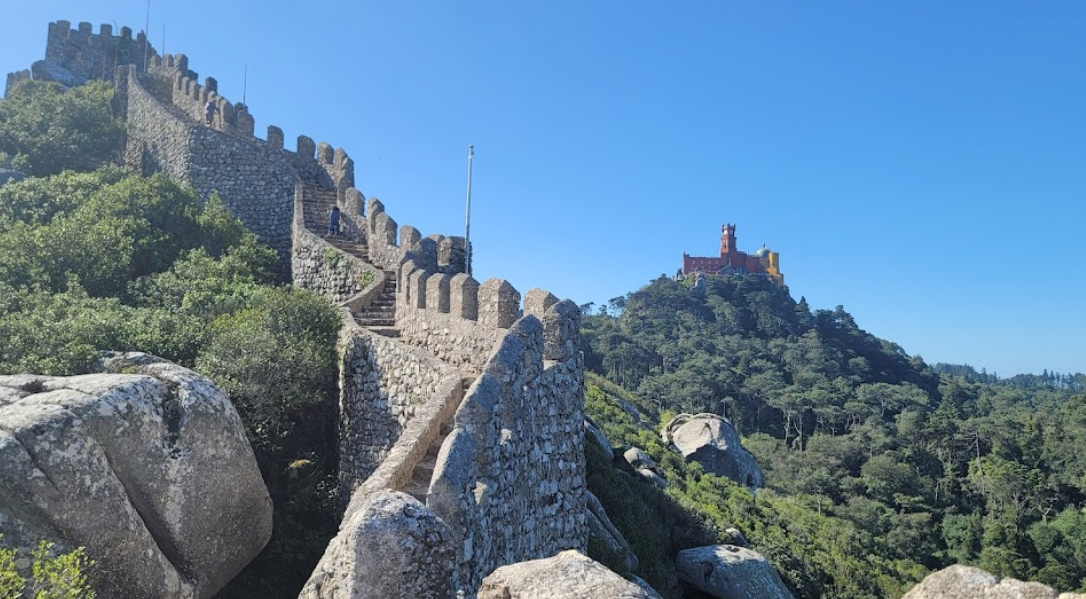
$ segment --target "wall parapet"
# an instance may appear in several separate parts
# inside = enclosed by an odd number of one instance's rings
[[[542,321],[534,315],[526,315],[509,328],[489,354],[481,376],[472,385],[456,413],[452,432],[442,445],[428,495],[427,506],[449,525],[463,550],[458,557],[456,588],[474,598],[483,577],[502,565],[549,556],[565,549],[586,549],[586,495],[583,446],[583,361],[578,351],[561,361],[547,360],[547,320],[570,327],[580,319],[567,311],[576,305],[568,301],[550,305]]]
[[[103,23],[95,35],[91,22],[81,22],[74,30],[69,21],[59,20],[49,24],[45,61],[61,68],[84,80],[90,79],[111,80],[117,66],[131,65],[142,73],[146,63],[157,57],[158,53],[148,41],[143,31],[134,38],[132,29],[123,26],[115,37],[112,25]]]
[[[533,315],[544,324],[546,340],[546,360],[568,360],[578,349],[580,310],[570,300],[560,301],[553,294],[541,289],[531,289],[524,297],[522,311],[520,293],[503,279],[490,279],[481,284],[463,272],[452,277],[420,268],[416,261],[406,261],[399,267],[398,280],[397,324],[405,341],[424,347],[445,361],[474,372],[481,372],[491,350],[522,315]]]
[[[425,237],[414,227],[406,225],[398,229],[397,223],[386,211],[384,204],[376,198],[370,197],[367,203],[364,222],[369,246],[370,258],[376,264],[388,270],[398,271],[404,262],[411,261],[420,267],[433,272],[440,272],[451,275],[466,272],[466,242],[463,237],[435,234]]]
[[[263,242],[279,252],[281,272],[289,272],[291,245],[291,222],[296,175],[281,155],[270,151],[263,141],[231,135],[199,125],[164,104],[144,83],[155,84],[155,78],[139,77],[132,66],[118,68],[115,102],[128,123],[126,162],[130,169],[147,175],[159,172],[190,186],[204,199],[217,192],[232,213]]]
[[[350,498],[350,505],[356,505],[355,490],[366,482],[369,490],[402,488],[410,479],[412,471],[425,454],[430,443],[438,437],[441,423],[450,419],[462,396],[459,372],[421,349],[409,346],[365,330],[349,319],[340,340],[340,438],[340,484],[342,499]]]
[[[442,424],[450,420],[460,404],[463,393],[458,372],[416,348],[412,348],[367,331],[353,322],[349,312],[344,311],[346,325],[340,339],[341,383],[341,430],[350,432],[341,436],[341,489],[351,489],[339,532],[332,540],[299,596],[327,599],[345,599],[353,594],[335,583],[337,577],[350,576],[343,572],[337,557],[357,555],[368,548],[359,547],[360,515],[371,498],[383,491],[402,489],[408,484],[416,466],[424,457],[429,447],[440,435]],[[397,369],[430,374],[403,406],[391,398],[405,396],[388,387]],[[376,422],[397,423],[390,430],[398,428],[398,434],[372,437],[387,443],[384,448],[364,447],[350,441],[362,439],[360,427]],[[344,467],[342,458],[349,458],[348,466]]]
[[[217,79],[207,76],[201,85],[198,73],[189,69],[189,59],[185,54],[153,55],[148,61],[147,76],[155,82],[148,85],[155,89],[160,100],[176,109],[190,121],[215,130],[262,142],[268,149],[283,155],[291,164],[295,172],[303,181],[337,189],[340,201],[344,200],[347,189],[352,188],[355,182],[354,162],[343,148],[334,149],[326,141],[316,145],[308,136],[299,136],[295,151],[285,149],[282,129],[274,125],[267,126],[266,141],[255,137],[255,119],[245,103],[232,103],[220,93]],[[209,101],[216,106],[209,123],[206,109]]]

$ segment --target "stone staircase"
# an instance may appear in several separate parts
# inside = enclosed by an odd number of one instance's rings
[[[342,237],[334,237],[327,234],[329,210],[338,202],[335,190],[307,184],[303,190],[304,223],[307,229],[326,240],[329,244],[339,250],[371,264],[366,243],[352,241]],[[384,269],[385,281],[381,294],[362,310],[351,313],[358,325],[383,336],[397,338],[401,335],[395,321],[397,281],[395,272]],[[430,444],[424,457],[414,468],[411,481],[401,490],[425,504],[429,488],[436,466],[437,457],[443,443],[453,429],[452,419],[441,424],[438,437]],[[461,380],[461,387],[465,393],[477,377],[472,373],[465,373]]]
[[[453,422],[450,420],[442,423],[439,435],[429,446],[426,454],[414,469],[412,479],[401,491],[414,497],[424,504],[426,503],[428,491],[436,466],[437,457],[443,443],[453,429]],[[463,377],[461,381],[461,386],[465,393],[475,379],[474,377]]]
[[[397,283],[395,273],[391,271],[384,271],[385,283],[381,294],[362,311],[353,312],[354,319],[359,325],[379,334],[389,337],[399,337],[399,331],[395,326],[395,307]]]
[[[371,264],[369,260],[368,247],[364,240],[357,242],[338,236],[329,236],[327,232],[329,210],[337,203],[336,191],[307,183],[303,190],[303,206],[305,227],[311,232],[324,238],[327,242],[338,250]],[[370,305],[360,311],[352,312],[354,319],[360,326],[387,337],[399,337],[399,331],[395,326],[395,310],[397,283],[395,272],[384,270],[385,283],[381,293]]]
[[[304,199],[303,204],[305,225],[307,229],[321,236],[327,236],[329,213],[332,207],[337,204],[337,194],[335,189],[323,188],[307,183],[304,188]]]

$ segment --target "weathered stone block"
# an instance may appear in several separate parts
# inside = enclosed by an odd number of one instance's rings
[[[459,273],[452,278],[450,284],[450,313],[466,320],[477,320],[478,314],[479,283],[465,273]]]
[[[532,288],[524,295],[524,310],[525,314],[531,314],[542,320],[543,317],[549,308],[559,302],[558,298],[549,292],[545,290],[537,288]]]
[[[414,227],[410,225],[403,225],[400,229],[400,247],[406,251],[413,252],[417,252],[422,238],[421,233]]]
[[[371,242],[375,245],[396,246],[397,224],[388,214],[382,211],[375,214],[371,209],[371,220],[373,227]]]
[[[408,285],[412,299],[411,307],[419,309],[423,309],[427,307],[427,283],[430,273],[422,269],[418,269],[411,273],[409,277]]]
[[[316,148],[314,140],[301,134],[297,139],[297,154],[302,157],[309,158],[315,158]]]
[[[573,359],[579,350],[580,346],[580,332],[581,310],[573,301],[565,300],[550,306],[541,319],[544,331],[544,359],[563,361]]]
[[[772,565],[760,554],[748,549],[730,545],[718,545],[681,550],[676,557],[676,566],[681,580],[714,597],[741,597],[755,599],[794,599]]]
[[[331,145],[322,141],[317,145],[317,160],[322,164],[331,165],[334,161],[334,151]]]
[[[413,252],[415,259],[419,262],[422,267],[432,271],[438,271],[437,260],[437,245],[432,238],[427,237],[419,240],[417,249]]]
[[[428,309],[442,313],[450,313],[450,287],[451,277],[443,273],[436,273],[431,275],[427,280],[427,305]]]
[[[144,598],[166,596],[204,598],[213,596],[262,549],[271,534],[271,503],[240,420],[229,399],[207,379],[181,367],[144,354],[122,354],[106,360],[103,373],[71,377],[0,376],[0,489],[0,512],[5,544],[33,546],[41,539],[56,543],[62,548],[85,546],[98,565],[89,572],[100,596]]]
[[[483,283],[479,290],[479,321],[481,325],[499,328],[509,328],[520,316],[520,294],[513,286],[503,279],[492,278]]]
[[[318,568],[300,595],[300,599],[385,599],[395,597],[407,597],[423,599],[446,599],[453,596],[452,580],[456,551],[454,537],[448,526],[432,512],[411,496],[393,491],[381,491],[376,493],[344,523]]]
[[[267,138],[268,146],[273,150],[282,150],[284,147],[284,133],[282,129],[273,125],[269,125],[267,129]]]
[[[517,563],[500,567],[484,579],[478,593],[478,599],[506,599],[515,598],[550,599],[593,599],[602,598],[625,599],[651,599],[658,596],[651,589],[644,589],[614,573],[606,567],[576,551],[563,552],[553,557]]]

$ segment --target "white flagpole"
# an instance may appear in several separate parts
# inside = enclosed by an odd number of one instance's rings
[[[465,229],[466,263],[466,273],[470,276],[472,273],[472,261],[471,254],[470,231],[471,190],[472,180],[472,173],[473,145],[469,144],[467,184],[466,217]]]
[[[151,0],[147,0],[146,19],[144,33],[145,48],[144,65],[143,63],[144,72],[147,72],[149,64],[150,32],[149,28],[151,5]]]

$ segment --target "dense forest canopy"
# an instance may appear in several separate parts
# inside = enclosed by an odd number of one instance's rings
[[[729,417],[767,474],[769,507],[782,500],[798,518],[833,518],[834,528],[860,537],[797,555],[798,564],[776,563],[799,597],[894,597],[895,585],[863,589],[833,570],[837,552],[857,561],[847,577],[882,579],[898,571],[900,581],[952,563],[971,563],[1000,575],[1041,581],[1062,590],[1086,590],[1086,398],[1083,375],[1047,374],[1003,379],[958,366],[930,367],[895,344],[866,333],[843,308],[814,311],[765,279],[748,276],[709,276],[699,285],[661,277],[625,298],[623,309],[585,318],[586,367],[619,384],[650,412],[712,412]],[[745,531],[772,556],[779,547],[769,520],[750,520],[750,510],[727,517],[767,532]],[[722,509],[710,494],[689,503],[705,517]],[[871,551],[885,563],[862,562]],[[668,490],[679,498],[685,491]]]

